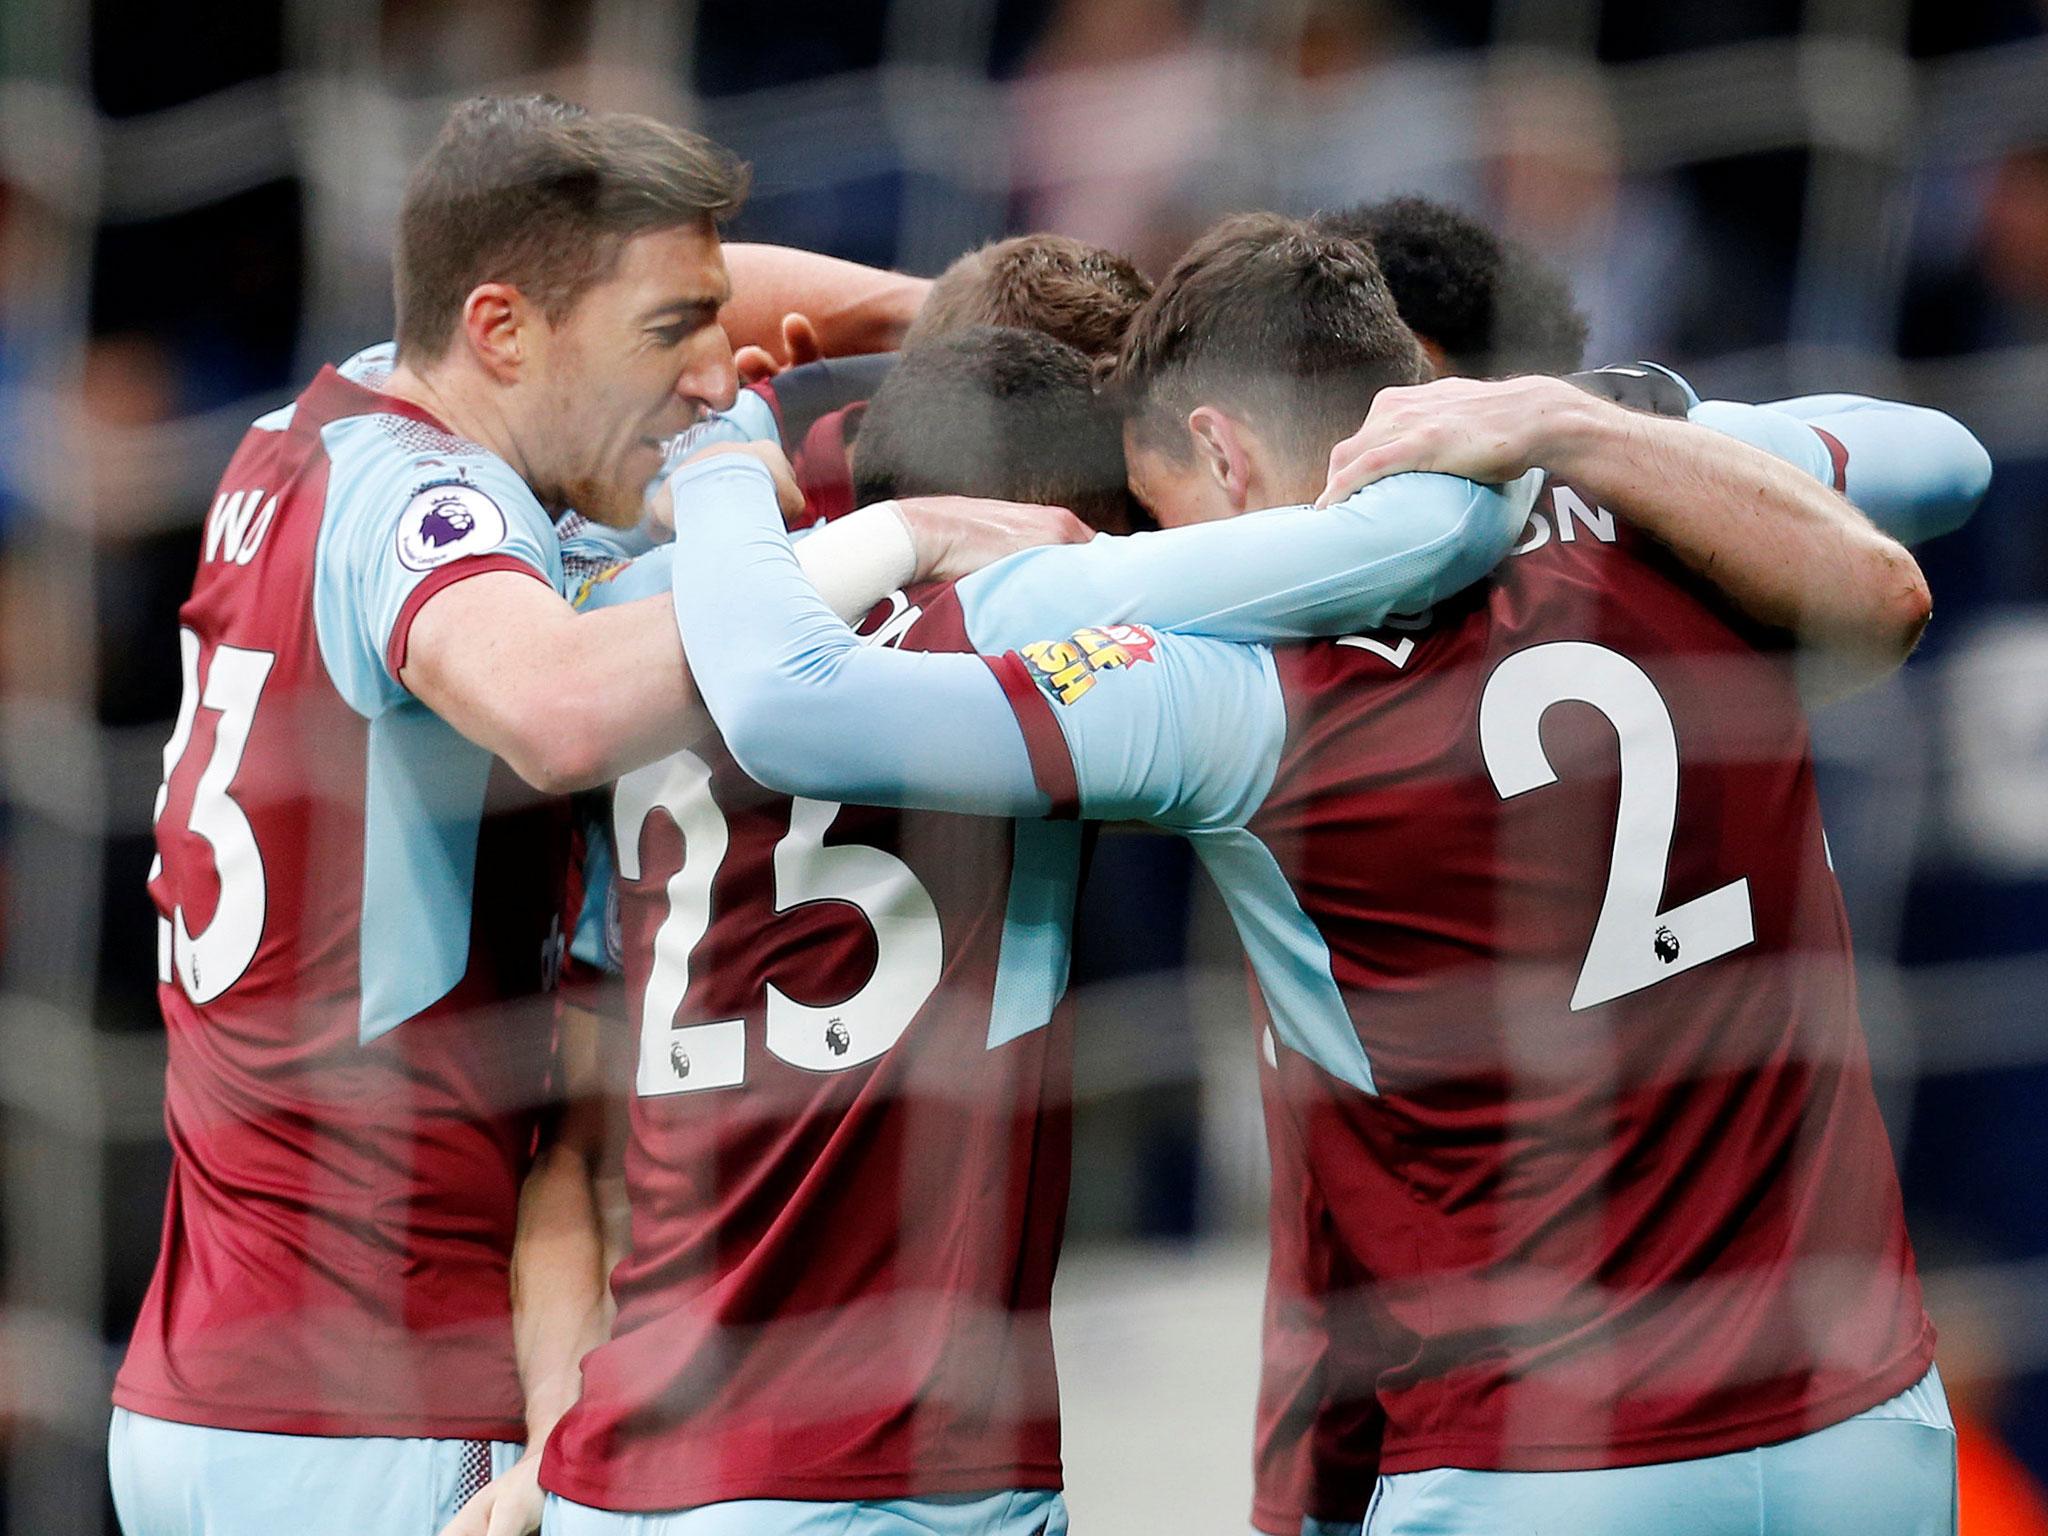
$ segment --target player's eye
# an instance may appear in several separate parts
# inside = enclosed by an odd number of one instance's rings
[[[650,333],[662,347],[674,347],[680,345],[690,333],[692,327],[681,322],[652,328]]]

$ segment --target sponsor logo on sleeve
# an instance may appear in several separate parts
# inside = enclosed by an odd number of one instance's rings
[[[620,560],[593,573],[582,582],[572,600],[572,606],[579,609],[585,607],[598,587],[613,582],[631,566],[630,560]]]
[[[1130,624],[1078,630],[1068,640],[1036,642],[1022,647],[1021,654],[1037,682],[1059,705],[1073,705],[1094,688],[1100,673],[1156,660],[1157,639],[1150,630]]]
[[[509,530],[504,513],[488,495],[465,481],[451,481],[423,487],[414,494],[399,518],[397,530],[397,553],[402,564],[411,571],[426,572],[462,558],[488,553],[505,542]]]

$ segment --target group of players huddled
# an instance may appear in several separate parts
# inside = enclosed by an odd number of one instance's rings
[[[1273,1181],[1253,1527],[1277,1535],[1952,1533],[1956,1452],[1857,1016],[1849,936],[1815,797],[1805,704],[1889,674],[1913,648],[1931,603],[1907,545],[1966,519],[1990,475],[1971,434],[1938,412],[1843,395],[1717,403],[1649,364],[1576,375],[1586,331],[1562,282],[1465,216],[1410,198],[1316,220],[1237,214],[1201,235],[1155,287],[1121,257],[1051,234],[985,246],[930,283],[717,236],[747,181],[726,150],[662,123],[527,96],[458,105],[407,186],[395,251],[396,332],[254,424],[220,482],[179,635],[185,689],[155,810],[171,1176],[161,1258],[115,1389],[110,1472],[127,1535],[1050,1536],[1066,1529],[1049,1305],[1070,1177],[1071,1027],[1063,995],[1092,822],[1147,822],[1189,839],[1235,920],[1248,959]]]

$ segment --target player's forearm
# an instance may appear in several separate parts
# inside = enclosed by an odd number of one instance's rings
[[[1332,506],[1279,508],[1218,522],[1027,552],[961,584],[974,593],[990,637],[1005,642],[1052,628],[1135,621],[1159,629],[1255,643],[1337,635],[1380,627],[1390,614],[1419,611],[1485,576],[1520,536],[1538,490],[1533,474],[1505,486],[1489,486],[1436,474],[1405,474],[1378,481]]]
[[[734,291],[721,316],[734,346],[757,345],[779,352],[782,318],[793,311],[809,317],[829,357],[896,349],[931,285],[928,280],[784,246],[737,243],[723,247]]]
[[[573,619],[563,653],[548,658],[527,695],[526,727],[530,749],[552,764],[550,789],[566,792],[602,785],[631,770],[664,757],[699,738],[708,725],[664,602],[658,597]]]
[[[1836,484],[1882,531],[1910,546],[1959,528],[1970,518],[1988,490],[1992,473],[1991,458],[1978,440],[1954,418],[1933,409],[1851,395],[1834,394],[1793,398],[1755,406],[1708,400],[1693,408],[1692,419],[1813,469],[1817,477]]]
[[[525,1397],[529,1448],[537,1450],[580,1392],[580,1358],[603,1341],[608,1330],[603,1238],[595,1193],[593,1151],[557,1138],[544,1147],[522,1190],[512,1264],[512,1296],[516,1355]]]
[[[549,794],[593,787],[689,744],[706,724],[661,597],[580,616],[550,589],[521,575],[493,571],[450,586],[428,600],[415,619],[401,682],[461,733],[501,758],[527,783]]]
[[[759,464],[729,455],[690,466],[678,488],[679,533],[692,555],[675,566],[675,613],[701,692],[730,752],[752,778],[779,792],[809,797],[1006,815],[1041,814],[1050,803],[1034,782],[1028,751],[995,676],[977,656],[924,654],[864,645],[822,602],[797,565],[775,508],[772,480]]]
[[[1906,550],[1811,474],[1769,453],[1691,424],[1632,412],[1589,399],[1575,421],[1560,425],[1546,461],[1559,476],[1657,538],[1755,622],[1783,630],[1868,678],[1890,671],[1908,656],[1932,609],[1920,569]]]

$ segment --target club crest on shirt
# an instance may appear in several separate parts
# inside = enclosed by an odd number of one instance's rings
[[[1059,705],[1075,704],[1095,686],[1099,672],[1155,661],[1156,636],[1143,627],[1128,624],[1077,630],[1068,640],[1035,642],[1022,647],[1021,654],[1037,682]]]
[[[488,495],[465,481],[449,481],[426,486],[415,492],[400,517],[397,528],[397,554],[405,568],[423,573],[458,559],[489,552],[503,543],[508,531],[504,513]]]

